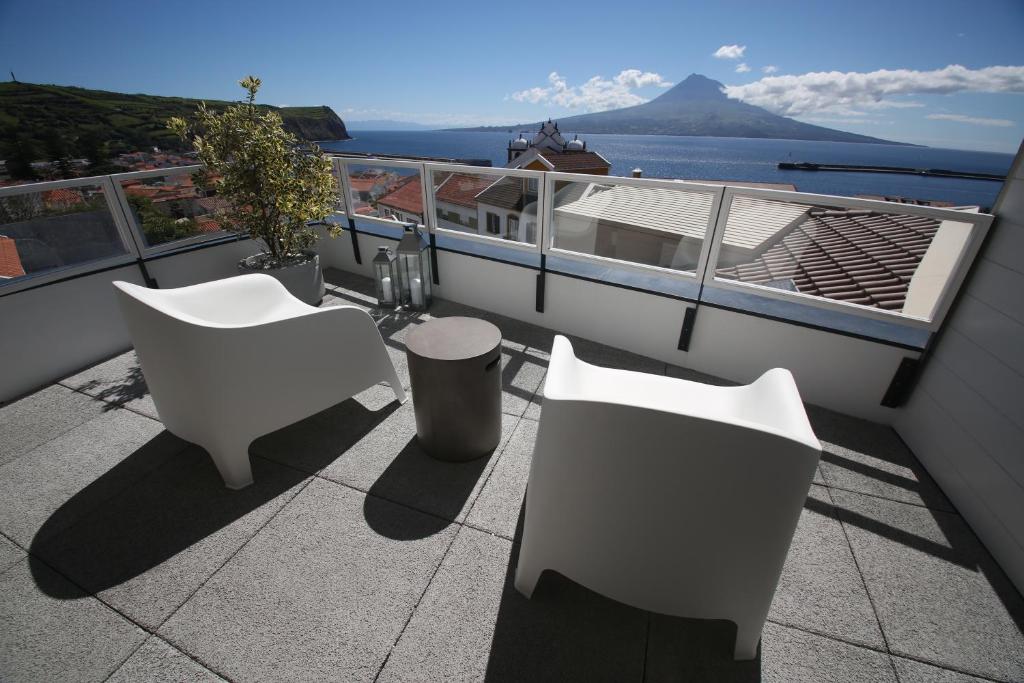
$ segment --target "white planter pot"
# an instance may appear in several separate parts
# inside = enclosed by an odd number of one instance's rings
[[[262,259],[262,254],[250,256],[238,262],[238,270],[240,274],[259,273],[267,274],[279,280],[291,294],[305,303],[316,306],[321,302],[325,292],[322,273],[319,263],[319,255],[312,251],[304,251],[308,258],[303,261],[277,268],[264,268],[259,265]]]

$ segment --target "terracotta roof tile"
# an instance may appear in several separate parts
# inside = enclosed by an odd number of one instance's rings
[[[423,214],[422,189],[422,182],[420,176],[418,175],[409,176],[395,189],[378,199],[378,204],[421,215]]]
[[[797,292],[891,310],[902,310],[911,278],[939,228],[939,221],[919,216],[884,214],[864,210],[834,211],[812,210],[806,219],[760,257],[751,262],[720,269],[715,273],[719,277],[772,286],[784,286],[787,280]]]
[[[493,184],[500,178],[493,175],[487,176],[472,174],[454,173],[437,188],[435,195],[436,200],[470,208],[476,208],[478,203],[477,196]]]
[[[555,171],[566,172],[599,169],[610,169],[610,165],[601,155],[591,151],[572,151],[556,152],[549,150],[542,150],[538,153],[546,160],[553,165]]]
[[[8,237],[0,235],[0,278],[10,278],[24,276],[26,273],[20,259],[15,241]]]

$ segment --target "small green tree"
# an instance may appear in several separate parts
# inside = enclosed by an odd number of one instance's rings
[[[8,145],[6,151],[6,169],[12,179],[30,181],[38,180],[39,176],[32,164],[39,155],[38,150],[33,140],[23,135],[17,135]]]
[[[193,126],[180,116],[168,119],[168,128],[193,145],[201,162],[206,165],[218,193],[232,204],[221,222],[225,228],[244,233],[262,242],[266,249],[262,266],[272,268],[304,257],[302,251],[316,244],[317,233],[308,223],[323,220],[332,212],[336,192],[330,159],[316,146],[303,151],[297,138],[283,129],[281,116],[273,110],[262,109],[253,104],[262,81],[252,75],[238,82],[248,93],[247,101],[234,105],[219,114],[200,103]],[[332,237],[340,233],[340,228],[333,226],[329,230]]]

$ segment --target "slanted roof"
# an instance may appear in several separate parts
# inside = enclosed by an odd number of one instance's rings
[[[15,240],[6,236],[0,235],[0,278],[10,278],[24,276],[26,273],[22,264],[17,248]]]
[[[543,149],[538,152],[542,160],[555,171],[568,172],[596,169],[611,169],[611,164],[597,152],[569,150],[561,152],[556,152],[551,150]]]
[[[836,211],[815,209],[779,242],[753,261],[717,270],[718,277],[791,289],[802,293],[891,310],[902,310],[911,279],[939,229],[939,221],[927,217],[881,213],[865,210]]]
[[[521,211],[526,204],[536,200],[536,194],[526,193],[525,184],[526,179],[512,176],[506,176],[495,182],[476,196],[479,203],[486,204],[510,210]]]
[[[421,177],[417,174],[412,176],[408,176],[397,188],[379,198],[378,205],[383,205],[403,211],[417,214],[422,216],[423,212],[422,189]]]
[[[475,174],[453,173],[435,190],[435,199],[439,202],[443,202],[475,209],[478,203],[477,195],[495,183],[496,176],[492,175],[488,176]]]

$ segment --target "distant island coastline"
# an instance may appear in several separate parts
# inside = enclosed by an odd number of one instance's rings
[[[781,139],[865,143],[915,146],[908,143],[887,140],[805,123],[774,114],[762,108],[729,98],[724,93],[722,83],[697,74],[691,75],[652,101],[631,107],[559,118],[559,127],[564,133],[655,135]],[[448,130],[467,132],[529,131],[537,129],[543,122],[511,125],[453,128]]]

